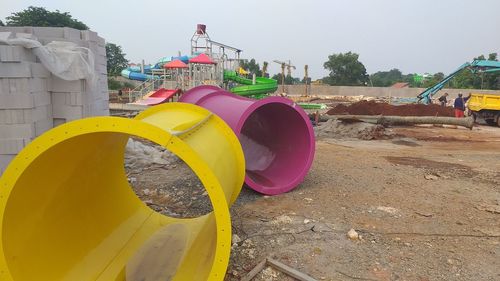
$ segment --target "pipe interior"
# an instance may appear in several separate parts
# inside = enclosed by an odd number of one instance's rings
[[[146,278],[173,276],[177,274],[200,281],[209,274],[210,266],[202,267],[196,272],[192,272],[191,265],[185,263],[186,258],[193,262],[203,260],[209,264],[214,257],[216,238],[216,227],[213,213],[195,219],[185,220],[164,216],[147,207],[135,194],[129,185],[123,166],[125,146],[130,136],[122,133],[92,133],[70,138],[52,146],[31,162],[15,184],[5,208],[3,227],[3,247],[9,269],[14,280],[98,280],[114,280],[123,274],[133,280],[154,280]]]
[[[240,139],[245,156],[247,177],[257,184],[262,186],[266,189],[277,189],[291,184],[299,177],[303,177],[307,170],[305,166],[310,153],[311,144],[310,141],[310,134],[306,122],[302,117],[295,109],[288,105],[280,103],[269,103],[263,105],[254,111],[245,121],[241,130]]]

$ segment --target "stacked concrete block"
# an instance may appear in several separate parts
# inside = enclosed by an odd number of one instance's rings
[[[88,95],[94,100],[92,104],[86,103],[91,106],[86,108],[85,114],[100,115],[109,115],[109,97],[107,81],[107,62],[105,44],[105,40],[97,35],[97,33],[90,31],[81,31],[81,39],[86,42],[85,46],[91,50],[95,57],[95,62],[94,66],[96,71],[96,83],[92,86],[87,85],[87,92],[92,92],[92,95]]]
[[[8,164],[18,152],[32,140],[46,131],[56,126],[70,121],[92,116],[109,115],[106,62],[105,41],[94,32],[90,31],[82,31],[70,28],[32,27],[0,27],[0,38],[25,38],[37,40],[44,45],[54,41],[64,41],[71,42],[91,50],[94,56],[94,65],[96,78],[94,84],[86,80],[67,81],[57,77],[49,72],[31,50],[20,46],[3,45],[0,42],[0,175]]]
[[[14,46],[0,45],[0,172],[13,157],[25,146],[33,139],[41,134],[45,131],[53,127],[51,99],[47,84],[50,79],[50,74],[41,64],[36,62],[36,58],[31,51],[19,46]]]

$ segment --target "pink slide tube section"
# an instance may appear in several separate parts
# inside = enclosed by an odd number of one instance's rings
[[[290,191],[302,182],[307,174],[312,164],[315,151],[315,141],[313,129],[310,121],[303,109],[290,100],[282,97],[269,97],[259,100],[250,99],[235,95],[215,86],[199,86],[189,90],[182,95],[179,101],[198,105],[209,110],[223,119],[233,130],[239,139],[245,155],[246,167],[246,174],[245,183],[251,188],[258,192],[268,195],[275,195]]]

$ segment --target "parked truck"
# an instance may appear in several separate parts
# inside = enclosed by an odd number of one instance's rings
[[[496,125],[500,127],[500,93],[496,94],[488,94],[472,93],[470,98],[468,102],[468,107],[474,119],[481,118],[485,120],[487,124],[492,125]]]

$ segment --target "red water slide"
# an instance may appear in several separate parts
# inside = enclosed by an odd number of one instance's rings
[[[171,99],[173,100],[174,96],[180,94],[182,90],[178,89],[170,89],[160,88],[155,92],[147,97],[144,98],[135,102],[136,104],[149,105],[151,106],[167,102]]]

